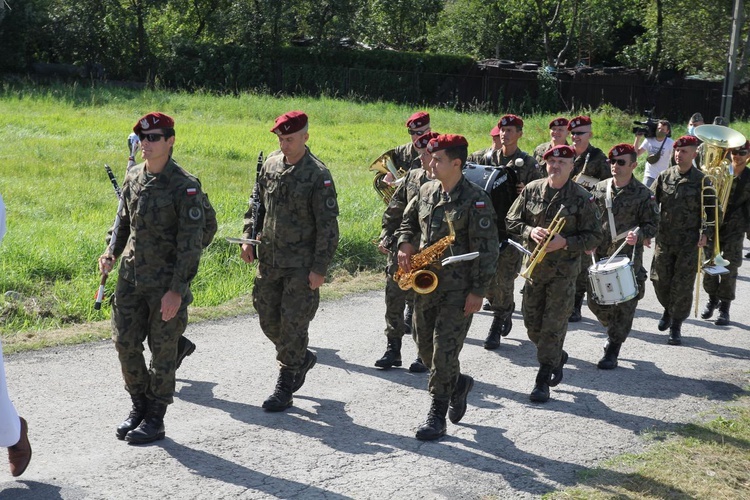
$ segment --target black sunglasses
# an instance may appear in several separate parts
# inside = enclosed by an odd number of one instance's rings
[[[584,135],[590,132],[584,131],[572,131],[571,134],[573,136],[579,136]]]
[[[608,161],[613,165],[616,164],[620,166],[624,166],[628,164],[627,160],[621,159],[615,159],[613,158]]]
[[[138,138],[142,141],[146,140],[150,142],[158,142],[162,137],[166,137],[166,135],[164,134],[156,134],[152,133],[146,134],[142,133],[138,133]]]
[[[747,155],[749,151],[746,149],[740,149],[738,150],[732,150],[731,153],[732,155],[736,155],[743,156]]]
[[[411,135],[422,135],[426,133],[428,132],[425,130],[418,131],[416,130],[410,130],[407,132]]]

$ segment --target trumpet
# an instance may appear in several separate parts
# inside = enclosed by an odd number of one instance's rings
[[[400,289],[405,290],[413,289],[420,294],[426,294],[430,293],[436,289],[438,284],[438,279],[436,273],[425,268],[438,260],[447,248],[455,242],[455,234],[452,221],[447,219],[449,230],[449,234],[418,253],[411,256],[411,271],[407,273],[400,268],[394,274],[393,279],[397,282]]]
[[[560,208],[551,222],[547,229],[548,235],[542,243],[538,244],[534,251],[529,258],[529,262],[525,271],[519,274],[523,278],[531,283],[533,283],[531,276],[537,264],[539,264],[544,258],[547,252],[546,250],[549,244],[552,240],[563,228],[565,224],[565,219],[561,217],[561,213],[565,207],[561,204]]]

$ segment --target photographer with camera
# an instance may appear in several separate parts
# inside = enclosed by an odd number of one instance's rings
[[[641,122],[637,121],[633,122],[641,127],[634,127],[632,131],[635,135],[634,146],[638,156],[646,152],[648,153],[644,169],[643,182],[649,188],[661,172],[665,171],[670,166],[671,160],[671,155],[674,143],[670,136],[671,134],[671,125],[669,121],[665,120],[655,120],[649,116],[647,120]]]

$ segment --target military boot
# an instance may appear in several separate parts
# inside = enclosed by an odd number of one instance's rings
[[[502,331],[502,327],[504,320],[502,316],[498,316],[494,316],[487,336],[484,342],[484,348],[488,350],[492,350],[497,349],[500,345]]]
[[[375,366],[381,368],[389,368],[393,366],[401,367],[402,363],[401,352],[402,342],[402,338],[388,338],[387,349],[382,357],[375,362]]]
[[[165,438],[164,416],[168,405],[159,401],[151,400],[148,404],[148,408],[145,416],[137,428],[132,430],[126,434],[125,440],[132,444],[144,444]]]
[[[512,315],[515,308],[515,303],[512,303],[510,310],[506,316],[504,317],[504,321],[501,328],[501,336],[504,337],[508,336],[512,328]]]
[[[180,368],[181,364],[186,357],[191,355],[195,351],[196,347],[195,344],[188,339],[183,336],[180,336],[178,343],[176,363],[176,369]]]
[[[459,423],[465,414],[467,407],[467,400],[468,394],[471,390],[473,388],[474,382],[473,378],[467,375],[461,374],[458,377],[457,382],[450,400],[449,405],[448,416],[451,422],[455,424]]]
[[[672,320],[670,330],[668,341],[668,345],[681,345],[681,327],[682,321]]]
[[[715,322],[715,325],[722,326],[729,325],[730,321],[729,311],[731,302],[722,300],[719,305],[719,315]]]
[[[552,365],[544,364],[540,366],[536,379],[535,387],[530,394],[529,398],[533,402],[543,403],[548,401],[550,396],[549,382],[553,369]]]
[[[129,432],[138,427],[144,418],[146,414],[148,406],[148,401],[145,394],[139,394],[137,395],[131,395],[133,406],[128,416],[116,429],[116,436],[119,440],[123,440]]]
[[[715,310],[719,304],[719,299],[714,295],[709,295],[709,299],[706,305],[701,314],[701,319],[710,319],[712,316]]]
[[[665,331],[670,328],[672,323],[672,319],[670,314],[667,309],[665,309],[662,316],[659,321],[658,326],[658,331]]]
[[[307,372],[314,367],[317,361],[316,355],[310,350],[306,350],[305,357],[302,364],[300,368],[295,375],[294,381],[292,387],[292,393],[297,392],[301,388],[305,381]]]
[[[420,357],[417,357],[411,364],[409,367],[409,371],[413,373],[423,373],[427,371],[428,371],[428,369],[426,365],[425,365]]]
[[[600,369],[610,370],[616,368],[618,365],[618,358],[620,350],[622,343],[613,342],[611,340],[607,342],[604,348],[604,356],[598,361],[597,367]]]
[[[432,403],[425,422],[419,426],[416,432],[416,438],[420,440],[435,440],[445,435],[447,426],[446,421],[446,416],[449,406],[449,400],[439,400],[433,399]]]
[[[263,402],[262,406],[266,411],[273,412],[283,411],[293,405],[292,389],[294,382],[295,372],[287,369],[281,369],[279,374],[274,392]]]
[[[582,308],[582,304],[584,296],[576,294],[574,302],[574,308],[568,320],[570,322],[580,322],[582,318],[581,310]]]
[[[563,350],[561,356],[561,360],[559,364],[553,369],[549,382],[549,387],[554,387],[558,385],[562,381],[563,377],[563,367],[567,362],[569,357],[567,352]]]
[[[20,437],[18,442],[14,445],[8,447],[8,454],[10,466],[10,470],[13,477],[17,477],[23,474],[27,468],[32,456],[32,450],[28,436],[28,426],[26,420],[19,416],[20,424]]]
[[[413,309],[413,305],[407,302],[405,306],[404,317],[404,331],[406,335],[412,335]]]

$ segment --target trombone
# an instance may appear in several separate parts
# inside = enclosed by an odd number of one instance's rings
[[[714,230],[713,255],[713,264],[719,268],[724,268],[731,263],[723,257],[720,249],[719,234],[720,217],[719,210],[719,196],[717,190],[712,183],[714,180],[713,176],[707,174],[702,180],[701,193],[701,214],[703,219],[702,228],[713,226]],[[702,272],[710,268],[711,259],[704,261],[704,252],[703,247],[699,247],[698,252],[698,256],[695,289],[695,296],[694,317],[697,317],[698,312]],[[714,216],[713,221],[709,221],[705,214],[707,209],[713,209]],[[708,202],[707,199],[712,199],[712,202]],[[720,271],[714,274],[722,274]]]
[[[561,213],[565,207],[561,205],[558,211],[547,229],[548,235],[542,243],[538,244],[533,253],[530,255],[528,264],[526,270],[518,275],[531,283],[533,283],[531,276],[537,264],[539,264],[544,258],[547,252],[546,250],[549,244],[552,240],[563,228],[566,222],[563,216],[561,218]]]

